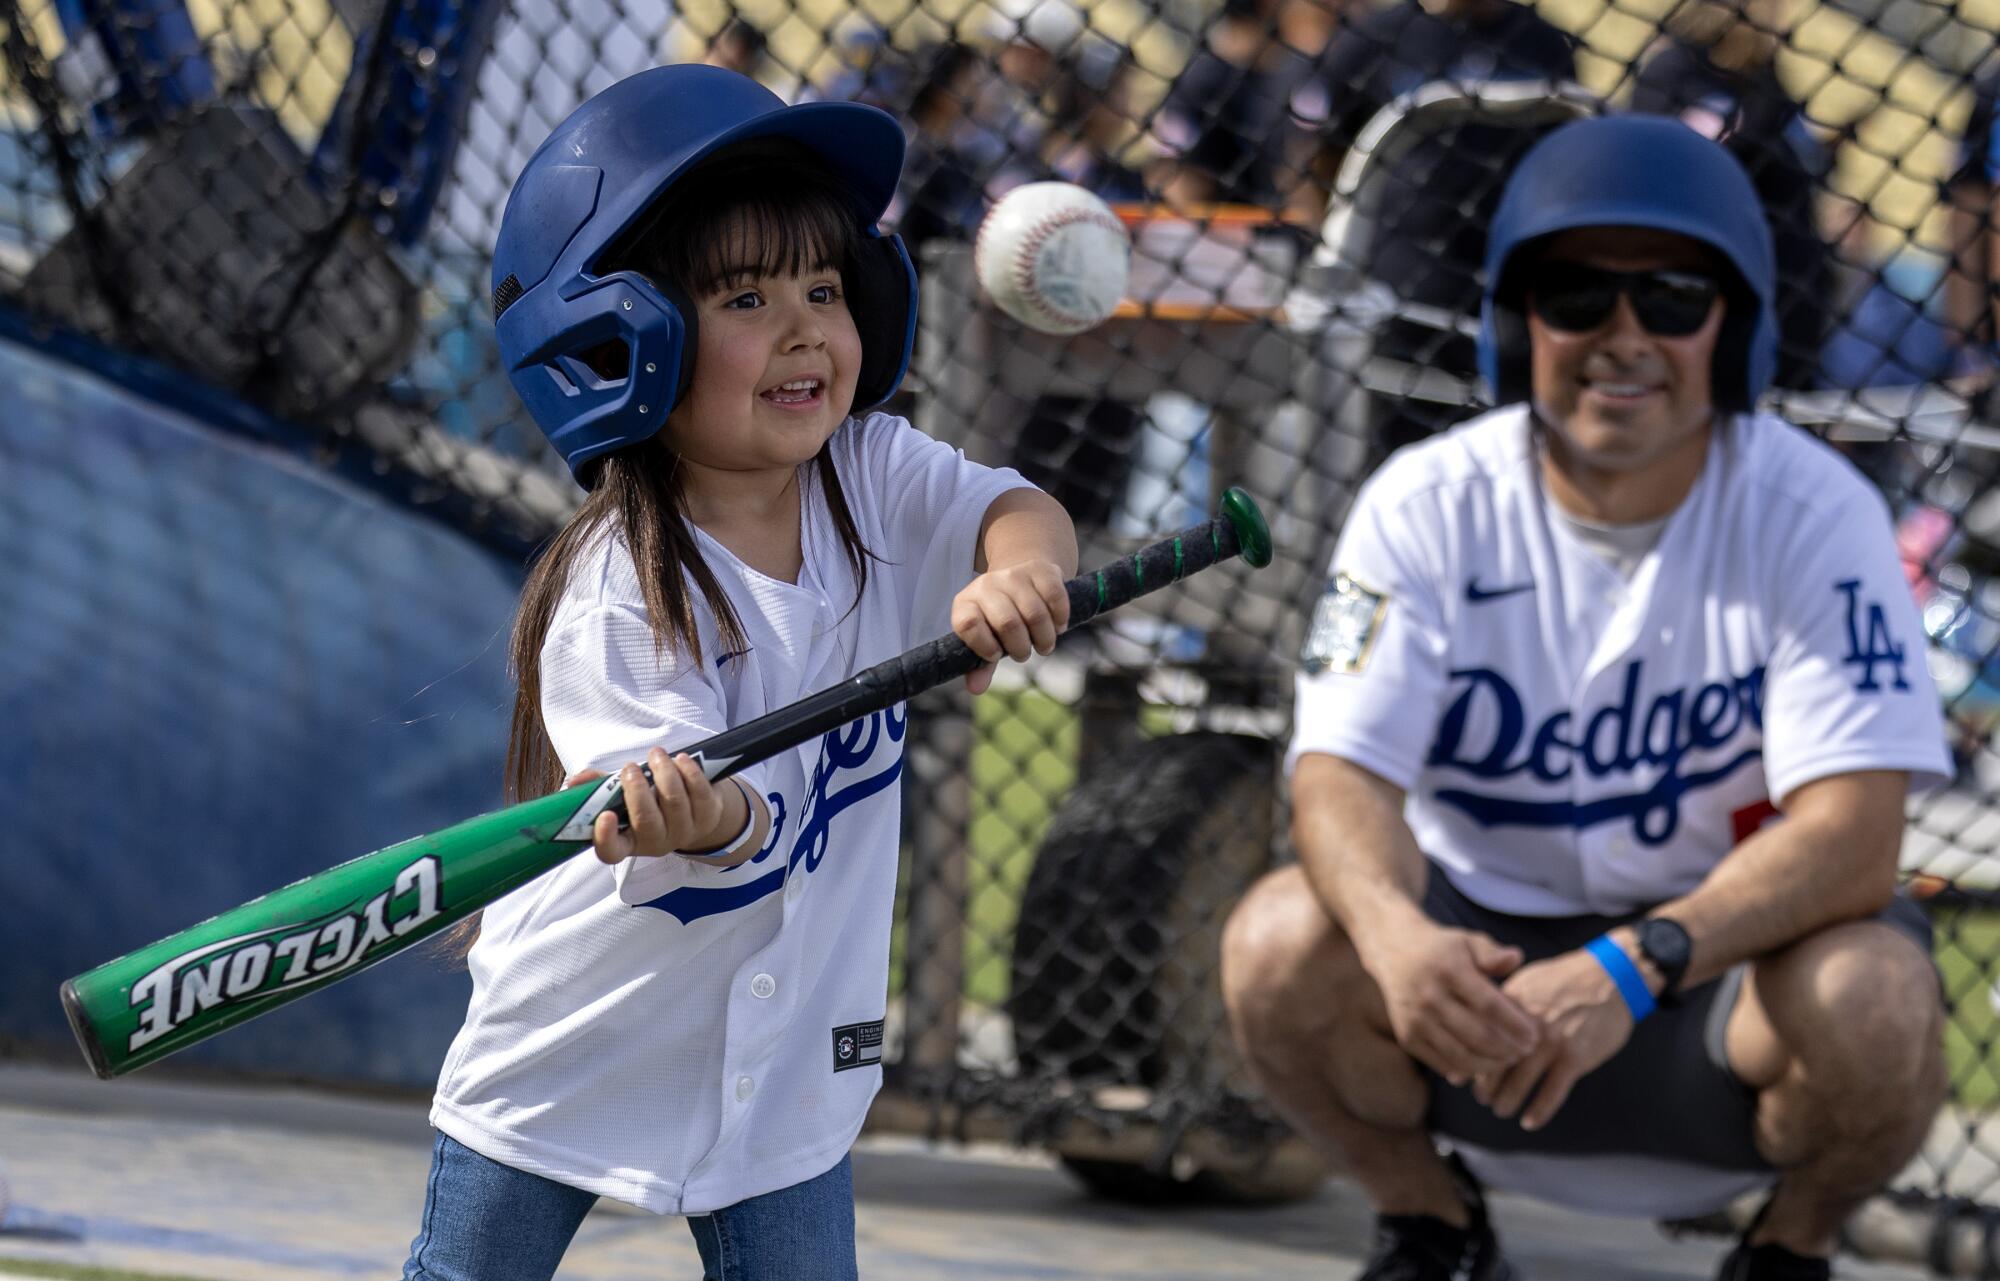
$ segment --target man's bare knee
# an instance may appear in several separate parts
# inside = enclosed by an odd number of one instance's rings
[[[1816,1059],[1838,1061],[1860,1055],[1877,1060],[1881,1050],[1897,1050],[1906,1061],[1940,1031],[1942,1012],[1935,973],[1928,959],[1910,940],[1878,922],[1859,922],[1833,928],[1797,944],[1757,967],[1756,986],[1775,1024],[1795,1054],[1807,1054]],[[1876,1076],[1886,1065],[1876,1064],[1869,1071]]]
[[[1757,996],[1790,1065],[1785,1075],[1807,1094],[1828,1101],[1866,1098],[1870,1105],[1854,1115],[1869,1115],[1880,1129],[1901,1129],[1926,1123],[1942,1099],[1945,1086],[1942,1049],[1943,1015],[1935,972],[1924,953],[1908,939],[1878,922],[1858,922],[1824,931],[1758,964],[1753,980]]]
[[[1338,985],[1359,968],[1349,941],[1320,903],[1300,869],[1294,865],[1269,873],[1253,885],[1228,916],[1221,939],[1221,980],[1225,1003],[1239,1031],[1260,1038],[1262,1034],[1281,1035],[1298,1027],[1302,1010],[1327,1008],[1330,985]],[[1316,998],[1302,1004],[1300,998],[1310,993]]]

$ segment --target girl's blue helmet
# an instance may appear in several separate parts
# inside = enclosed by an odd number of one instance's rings
[[[854,405],[859,411],[891,396],[907,369],[916,326],[917,279],[901,240],[875,229],[897,189],[906,144],[895,118],[873,107],[842,102],[789,105],[746,76],[701,64],[651,68],[611,85],[572,112],[529,159],[509,195],[495,248],[492,272],[496,334],[503,365],[525,406],[575,475],[590,460],[652,437],[687,388],[696,355],[692,311],[645,275],[602,260],[688,170],[727,146],[752,140],[785,139],[814,153],[851,191],[865,237],[844,283],[864,349]],[[622,377],[605,377],[597,352],[622,339],[627,361]]]
[[[1499,405],[1526,401],[1530,394],[1529,342],[1524,307],[1538,240],[1560,232],[1584,227],[1627,226],[1674,232],[1711,246],[1737,277],[1725,283],[1726,310],[1715,353],[1713,392],[1718,409],[1752,409],[1774,375],[1777,351],[1774,248],[1764,209],[1747,173],[1728,151],[1673,118],[1623,115],[1578,120],[1549,133],[1522,158],[1506,187],[1489,232],[1479,351],[1480,370]]]

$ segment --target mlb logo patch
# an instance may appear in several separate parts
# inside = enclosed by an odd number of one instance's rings
[[[1305,672],[1316,675],[1325,672],[1353,674],[1363,671],[1386,612],[1388,596],[1369,588],[1345,573],[1337,574],[1316,605],[1301,656]]]

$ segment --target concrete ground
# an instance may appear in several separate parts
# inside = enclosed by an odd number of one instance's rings
[[[0,1226],[0,1281],[30,1259],[222,1281],[329,1281],[398,1275],[420,1209],[430,1144],[421,1103],[364,1101],[291,1090],[92,1080],[80,1071],[0,1065],[0,1155],[12,1196]],[[1353,1189],[1331,1182],[1307,1202],[1273,1209],[1146,1209],[1093,1201],[1046,1157],[990,1148],[935,1147],[904,1138],[869,1138],[855,1153],[861,1275],[884,1281],[1236,1281],[1247,1278],[1349,1281],[1367,1248],[1370,1216]],[[1651,1225],[1575,1215],[1524,1201],[1496,1197],[1495,1216],[1526,1281],[1660,1281],[1711,1276],[1727,1242],[1713,1239],[1670,1241]],[[558,1276],[565,1281],[699,1279],[698,1258],[682,1222],[605,1204],[587,1219]],[[1840,1270],[1846,1281],[1914,1281],[1919,1272],[1847,1263]]]

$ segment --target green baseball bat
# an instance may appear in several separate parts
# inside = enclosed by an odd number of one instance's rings
[[[91,1068],[103,1080],[125,1074],[371,966],[448,927],[590,846],[593,820],[606,808],[624,817],[622,790],[615,775],[515,805],[391,846],[310,876],[70,979],[59,990],[67,1016]],[[983,661],[955,636],[947,634],[791,705],[704,740],[690,750],[713,781],[977,668]],[[1068,580],[1071,625],[1237,555],[1259,568],[1272,558],[1268,528],[1254,502],[1239,489],[1224,494],[1221,514],[1097,571]]]

